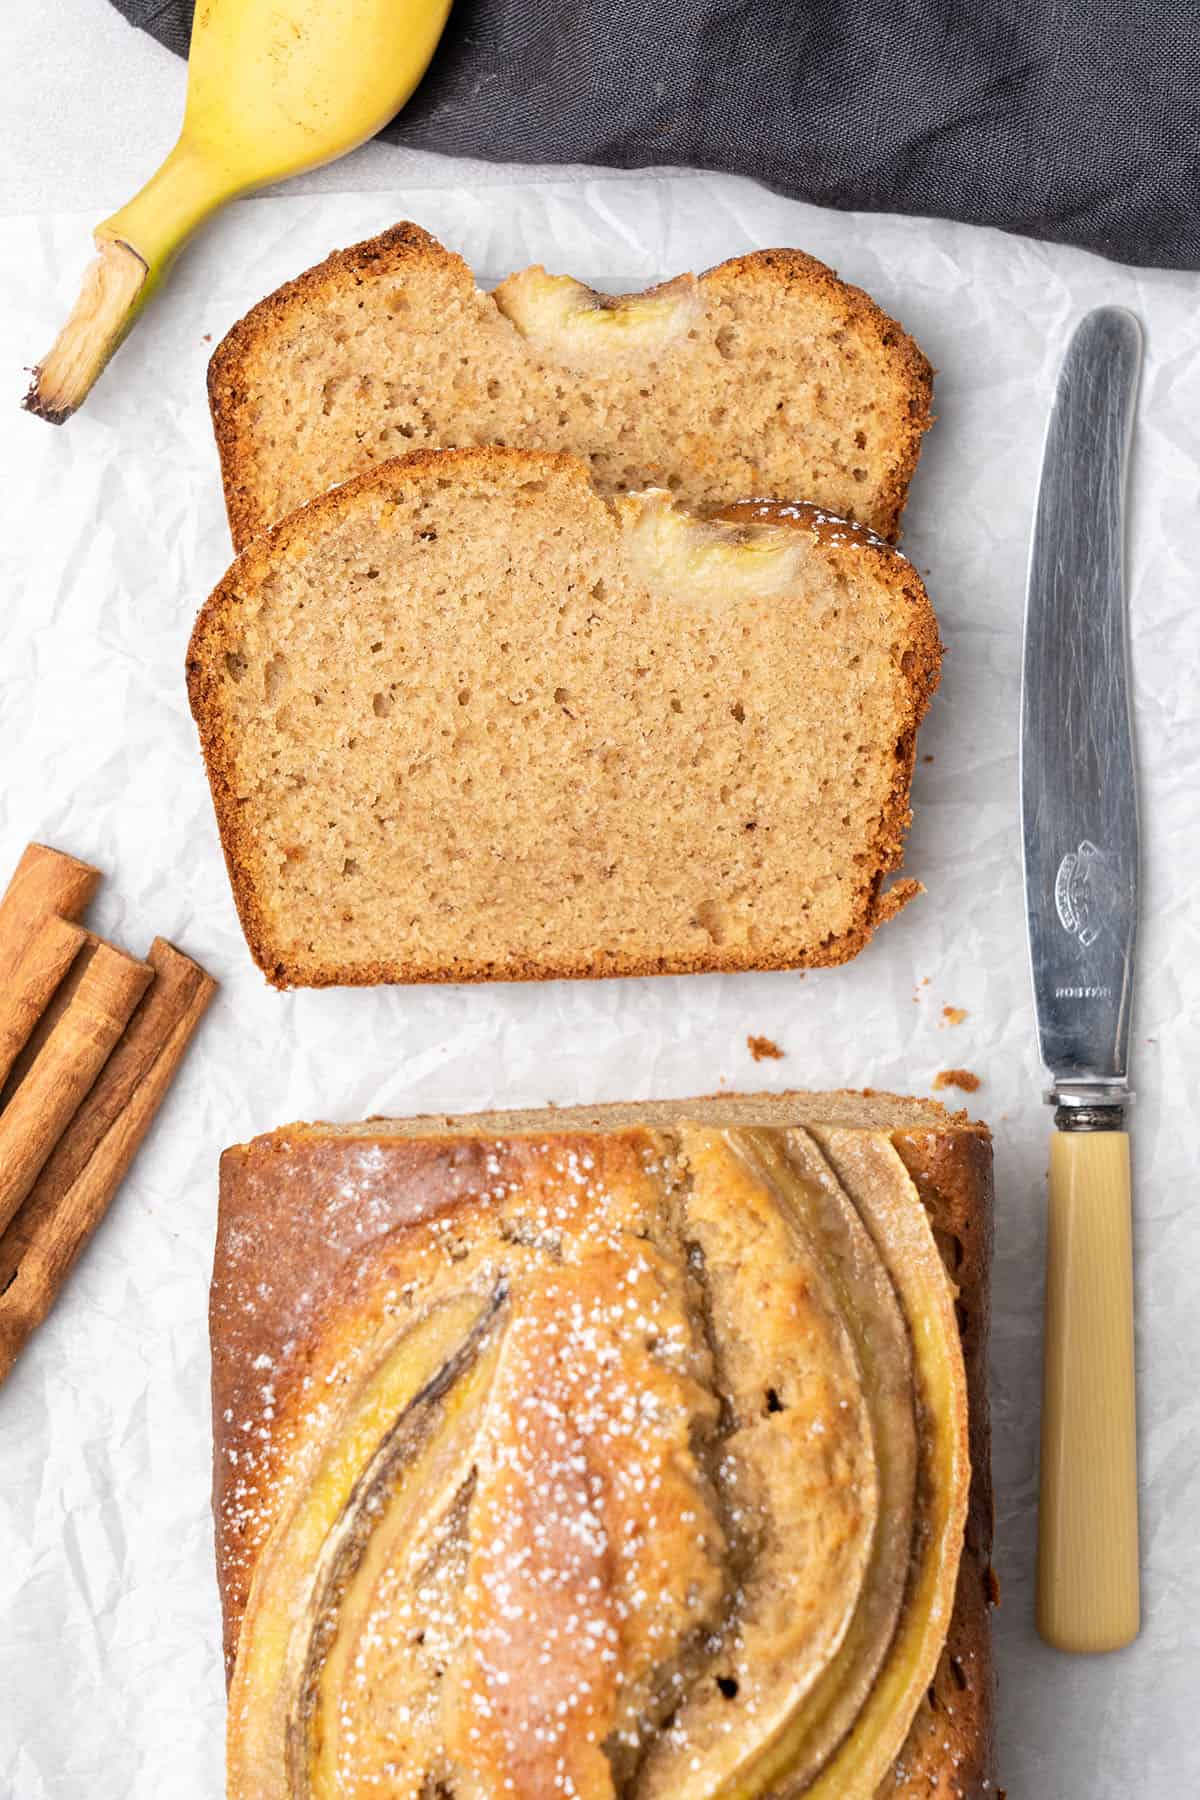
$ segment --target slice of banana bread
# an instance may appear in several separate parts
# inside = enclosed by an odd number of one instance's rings
[[[237,548],[306,500],[365,468],[414,449],[494,444],[569,451],[587,460],[597,486],[607,494],[663,485],[687,506],[727,503],[754,495],[808,499],[894,538],[930,412],[931,369],[918,347],[873,301],[812,258],[793,250],[762,250],[643,293],[613,298],[535,266],[512,276],[489,295],[478,290],[466,264],[414,224],[403,224],[368,242],[337,253],[259,303],[227,336],[211,359],[209,389],[231,530]]]
[[[496,448],[413,453],[327,493],[251,544],[201,610],[189,652],[189,684],[237,903],[251,951],[277,986],[619,975],[832,964],[851,958],[915,884],[880,893],[884,874],[900,861],[917,725],[937,680],[940,649],[934,617],[916,571],[874,535],[809,507],[752,502],[700,520],[658,491],[605,502],[575,457]]]

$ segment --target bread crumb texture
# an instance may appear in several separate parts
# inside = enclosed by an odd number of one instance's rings
[[[752,1058],[756,1061],[782,1059],[786,1053],[771,1039],[765,1036],[755,1035],[748,1035],[746,1042]]]
[[[981,1078],[970,1070],[959,1068],[940,1070],[936,1075],[932,1084],[935,1091],[953,1087],[965,1092],[975,1092],[981,1085]]]
[[[414,224],[405,224],[335,255],[259,303],[228,335],[211,359],[209,393],[235,547],[331,485],[411,449],[495,444],[568,451],[585,459],[600,490],[613,495],[661,484],[688,506],[721,504],[753,495],[806,498],[894,537],[930,414],[932,371],[914,342],[862,292],[798,250],[762,250],[638,295],[609,296],[538,267],[519,272],[489,294],[479,291],[467,265]]]
[[[491,449],[419,454],[386,465],[313,502],[244,552],[202,610],[189,651],[189,683],[239,911],[254,955],[272,982],[285,985],[638,974],[830,964],[852,957],[916,885],[881,886],[901,859],[917,725],[938,678],[940,647],[933,613],[914,569],[871,534],[809,507],[756,505],[699,520],[658,492],[605,503],[574,457]]]

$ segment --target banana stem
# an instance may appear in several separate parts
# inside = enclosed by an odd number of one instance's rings
[[[125,245],[112,241],[100,243],[100,253],[84,273],[80,292],[68,318],[47,355],[34,367],[32,383],[22,403],[24,409],[51,423],[62,424],[79,406],[119,343],[136,312],[149,274],[145,264]]]
[[[50,350],[35,367],[23,408],[51,423],[62,424],[82,403],[187,237],[233,192],[235,184],[182,137],[165,161],[129,203],[96,228],[95,239],[99,254],[84,273],[79,296]]]

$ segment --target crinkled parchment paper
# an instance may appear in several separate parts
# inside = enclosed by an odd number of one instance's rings
[[[113,1211],[0,1398],[0,1785],[7,1800],[215,1800],[221,1791],[223,1697],[210,1531],[206,1295],[221,1147],[289,1119],[697,1093],[718,1087],[867,1085],[926,1092],[939,1068],[967,1067],[982,1081],[970,1103],[996,1130],[998,1201],[993,1376],[1002,1607],[996,1621],[1002,1693],[1000,1779],[1019,1800],[1156,1800],[1200,1792],[1200,1561],[1196,1541],[1200,1479],[1200,1208],[1197,1202],[1200,810],[1196,536],[1200,411],[1196,277],[1128,272],[1079,254],[938,223],[818,213],[733,180],[691,175],[259,200],[235,206],[189,254],[82,414],[58,432],[17,412],[18,368],[44,349],[73,294],[92,221],[71,215],[0,223],[2,686],[0,860],[5,875],[29,837],[45,837],[109,871],[96,923],[135,950],[165,932],[219,976],[221,995]],[[909,506],[905,546],[927,577],[948,647],[943,686],[921,738],[908,866],[929,888],[851,967],[827,973],[275,995],[251,965],[236,924],[183,685],[184,650],[195,611],[230,556],[203,390],[209,347],[256,298],[328,252],[409,215],[462,251],[485,282],[535,259],[610,287],[633,287],[755,247],[796,243],[830,261],[901,317],[938,365],[937,413]],[[1148,354],[1136,441],[1130,565],[1145,846],[1145,902],[1134,1054],[1145,1630],[1136,1648],[1102,1660],[1062,1658],[1039,1645],[1031,1624],[1046,1138],[1023,933],[1016,794],[1017,708],[1024,565],[1045,413],[1070,324],[1101,300],[1132,305],[1147,326]],[[754,1064],[747,1034],[774,1038],[786,1059]]]

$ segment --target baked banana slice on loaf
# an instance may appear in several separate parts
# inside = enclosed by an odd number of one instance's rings
[[[901,856],[917,726],[937,679],[940,650],[934,618],[916,571],[873,535],[807,507],[748,504],[699,520],[658,492],[603,501],[578,459],[546,453],[478,448],[399,459],[312,502],[244,551],[201,612],[189,652],[189,683],[237,904],[252,954],[277,986],[618,975],[831,964],[851,957],[915,886],[880,887]]]
[[[524,1800],[874,1800],[874,1796],[982,1796],[988,1787],[987,1424],[983,1375],[991,1158],[986,1131],[921,1103],[878,1097],[786,1095],[280,1131],[225,1153],[212,1299],[217,1541],[230,1676],[229,1800],[470,1800],[513,1794]]]
[[[497,444],[570,451],[586,459],[599,488],[608,494],[662,485],[688,505],[720,504],[756,495],[806,498],[894,537],[930,414],[931,370],[915,343],[863,293],[802,252],[770,249],[733,259],[701,276],[686,275],[645,293],[613,297],[535,267],[512,276],[489,295],[478,290],[466,264],[414,224],[403,224],[370,241],[337,253],[262,301],[226,337],[212,358],[208,387],[235,547],[331,485],[408,449]]]

